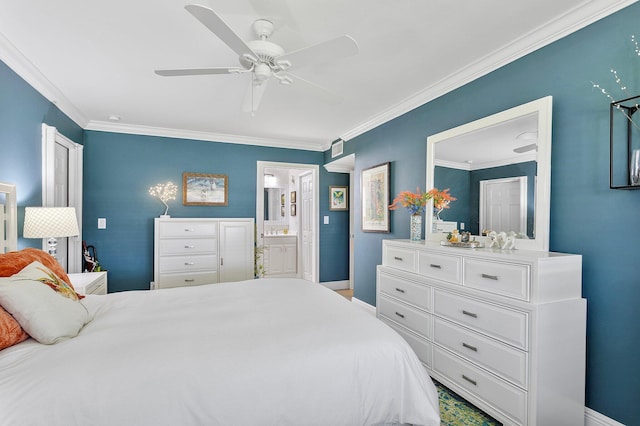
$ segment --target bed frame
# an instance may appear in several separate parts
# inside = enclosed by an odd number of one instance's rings
[[[3,253],[17,250],[17,209],[16,186],[12,184],[4,183],[0,182],[0,253]]]

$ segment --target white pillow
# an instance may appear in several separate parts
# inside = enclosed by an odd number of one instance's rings
[[[13,276],[0,279],[0,305],[13,316],[27,333],[39,342],[45,344],[53,344],[76,336],[82,328],[91,318],[85,306],[79,300],[73,300],[64,294],[66,286],[61,286],[62,281],[40,262],[35,261]],[[49,286],[57,287],[58,291]]]

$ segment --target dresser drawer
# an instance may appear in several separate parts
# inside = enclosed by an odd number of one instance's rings
[[[378,280],[379,291],[428,311],[431,311],[432,299],[431,287],[415,283],[399,277],[394,276],[381,272]]]
[[[528,265],[522,265],[471,259],[465,259],[464,264],[464,285],[473,288],[489,292],[522,300],[528,301],[530,296],[530,269]]]
[[[419,264],[419,273],[425,276],[458,284],[461,282],[461,258],[457,256],[444,255],[427,252],[421,252],[419,255],[418,266]]]
[[[444,375],[461,387],[476,395],[512,419],[517,424],[524,424],[527,417],[527,392],[509,384],[439,348],[434,345],[433,352],[433,369],[437,372]]]
[[[218,279],[218,276],[216,272],[206,272],[202,273],[192,273],[186,274],[182,273],[178,274],[160,274],[158,281],[156,284],[156,288],[165,288],[200,285],[207,284],[217,283]]]
[[[416,250],[412,250],[400,248],[388,245],[382,247],[386,250],[383,254],[383,265],[411,272],[417,272],[417,254]]]
[[[185,272],[209,270],[212,271],[217,271],[217,257],[214,253],[213,255],[176,256],[161,256],[159,271],[160,273],[171,272]]]
[[[199,237],[217,237],[218,222],[192,221],[187,222],[160,222],[159,232],[162,237],[190,237],[194,236]]]
[[[408,331],[394,322],[387,320],[384,316],[380,319],[391,327],[403,337],[414,351],[422,363],[431,369],[432,363],[432,343]]]
[[[455,322],[469,327],[475,330],[480,331],[524,350],[528,350],[528,313],[514,310],[442,291],[436,290],[434,294],[434,313]]]
[[[158,243],[159,253],[160,255],[173,254],[180,254],[184,255],[210,253],[216,253],[218,244],[216,238],[195,238],[185,239],[187,238],[169,239],[161,239]]]
[[[431,315],[419,310],[384,296],[381,296],[378,301],[378,313],[406,327],[428,339],[431,337],[431,325],[432,319]]]
[[[465,358],[483,366],[498,375],[523,388],[527,389],[527,353],[484,336],[436,317],[434,321],[434,342],[443,346]]]

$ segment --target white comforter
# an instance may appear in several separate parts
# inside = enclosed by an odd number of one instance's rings
[[[83,302],[95,317],[76,338],[49,346],[40,344],[31,339],[0,352],[0,425],[6,425],[287,425],[369,425],[385,423],[440,424],[437,392],[415,355],[402,338],[381,322],[337,294],[318,285],[295,279],[264,279],[243,282],[87,297]]]

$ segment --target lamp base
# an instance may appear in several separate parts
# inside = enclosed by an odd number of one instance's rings
[[[47,240],[48,248],[48,252],[52,257],[56,258],[57,252],[57,242],[56,238],[52,237]]]

